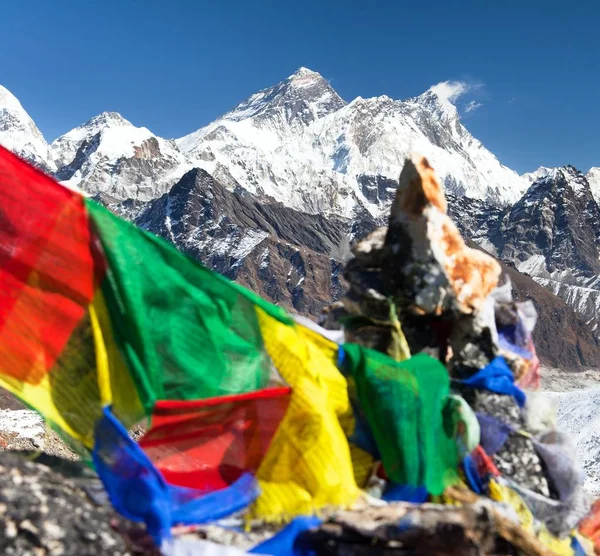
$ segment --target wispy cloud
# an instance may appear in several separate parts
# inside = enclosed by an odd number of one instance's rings
[[[471,100],[466,104],[464,109],[466,113],[472,112],[476,110],[482,106],[483,104],[474,100]]]
[[[471,89],[471,86],[465,82],[459,81],[445,81],[431,87],[430,90],[435,93],[441,100],[445,100],[453,103],[461,96]]]
[[[470,113],[482,107],[484,103],[474,100],[469,100],[468,102],[464,99],[465,95],[472,96],[484,87],[483,83],[472,81],[444,81],[433,86],[429,89],[436,94],[441,101],[450,103],[460,108],[463,113]],[[480,92],[477,96],[481,96]]]
[[[513,104],[516,100],[516,97],[511,97],[508,101],[509,104]]]

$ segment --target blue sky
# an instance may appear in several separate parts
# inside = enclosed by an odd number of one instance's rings
[[[583,170],[600,165],[600,36],[597,31],[600,5],[592,1],[563,2],[545,1],[410,1],[275,1],[91,0],[86,2],[25,0],[3,2],[0,24],[0,83],[12,91],[21,101],[49,141],[104,110],[112,110],[164,137],[178,137],[203,126],[257,90],[278,82],[303,65],[321,73],[346,100],[385,94],[397,99],[414,96],[443,80],[466,82],[466,91],[458,100],[466,126],[507,165],[522,173],[543,165],[574,164]]]

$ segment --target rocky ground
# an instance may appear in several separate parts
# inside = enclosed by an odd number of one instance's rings
[[[121,555],[133,554],[125,539],[111,523],[120,521],[109,506],[94,504],[77,484],[85,475],[86,469],[76,469],[74,463],[68,479],[63,472],[57,473],[46,465],[39,465],[18,454],[0,453],[0,475],[2,479],[0,486],[0,553],[7,555],[31,555],[68,554],[89,555],[104,554]],[[63,469],[68,463],[56,457]],[[86,481],[94,481],[93,476]]]

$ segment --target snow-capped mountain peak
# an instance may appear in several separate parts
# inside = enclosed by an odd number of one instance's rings
[[[306,79],[322,79],[322,77],[319,73],[312,70],[306,67],[302,66],[287,78],[290,79],[301,79],[299,80]]]
[[[556,189],[555,197],[557,195],[562,199],[571,192],[578,197],[585,196],[588,201],[592,198],[592,192],[588,181],[584,175],[576,168],[571,165],[567,165],[560,167],[538,169],[539,177],[532,184],[522,199],[534,199],[540,195],[547,195],[549,186]]]
[[[19,100],[7,89],[0,84],[0,107],[7,110],[21,111],[24,112],[24,110]]]
[[[173,142],[158,137],[145,127],[136,127],[117,112],[103,112],[57,139],[51,145],[52,157],[58,168],[57,177],[64,185],[86,191],[89,195],[103,195],[112,200],[123,200],[129,198],[145,201],[158,197],[190,169],[191,165]]]
[[[22,106],[18,99],[7,89],[0,85],[0,144],[48,172],[55,169],[49,160],[48,144],[32,119]]]
[[[94,117],[89,120],[84,124],[81,127],[89,129],[101,129],[107,127],[113,127],[132,126],[133,124],[123,117],[120,113],[112,111],[105,111]]]
[[[375,216],[385,211],[392,197],[405,156],[415,149],[427,156],[450,192],[504,205],[519,200],[528,183],[498,161],[461,123],[454,101],[468,87],[462,83],[446,82],[434,86],[420,96],[402,102],[384,95],[373,98],[357,98],[348,105],[318,72],[302,67],[286,79],[253,95],[218,120],[174,142],[159,139],[147,129],[133,125],[117,113],[106,111],[57,139],[51,146],[52,161],[56,163],[58,178],[72,186],[78,186],[92,194],[105,193],[119,200],[125,195],[145,200],[161,193],[173,181],[160,173],[151,187],[152,176],[146,174],[154,164],[162,165],[165,156],[169,160],[167,173],[170,177],[179,163],[187,170],[193,165],[206,171],[232,190],[244,189],[269,202],[275,200],[300,211],[353,217],[365,210]],[[125,164],[130,161],[128,183],[116,181]],[[144,185],[134,186],[136,180]]]
[[[524,179],[530,184],[534,183],[536,181],[540,178],[545,176],[549,174],[554,168],[550,168],[541,166],[534,171],[523,174],[522,177]]]
[[[58,168],[62,168],[67,165],[71,164],[75,158],[80,147],[84,142],[88,142],[95,136],[99,134],[105,134],[106,130],[117,129],[115,136],[122,136],[126,142],[129,138],[128,130],[124,130],[125,127],[136,129],[132,124],[117,112],[103,112],[77,127],[56,139],[50,146],[51,153],[53,160]]]
[[[459,118],[458,110],[448,97],[439,93],[435,86],[413,99],[413,100],[424,107],[439,118],[447,121],[458,120]]]
[[[345,104],[343,100],[320,74],[306,68],[302,67],[284,81],[256,93],[223,116],[223,120],[238,121],[253,118],[258,121],[282,118],[289,125],[308,125],[313,121],[337,110]]]
[[[527,194],[546,184],[552,183],[559,178],[563,178],[561,182],[565,184],[577,194],[591,195],[598,202],[600,199],[599,195],[600,191],[600,168],[591,168],[589,172],[584,176],[579,170],[569,164],[564,166],[552,168],[541,166],[535,171],[523,174],[522,178],[532,185]]]
[[[301,68],[285,80],[254,95],[217,121],[177,141],[179,147],[193,162],[233,188],[240,186],[255,194],[279,201],[300,211],[332,213],[348,217],[365,210],[376,216],[387,209],[406,155],[415,149],[428,157],[448,189],[454,193],[505,204],[518,200],[526,188],[527,182],[505,166],[461,125],[457,110],[452,102],[466,85],[458,83],[441,83],[417,97],[404,101],[394,100],[384,95],[373,98],[356,98],[347,105],[321,75],[306,68]]]
[[[288,82],[292,87],[299,88],[308,88],[313,87],[316,85],[324,85],[328,84],[321,74],[306,67],[300,67],[297,71],[290,75],[284,82]]]

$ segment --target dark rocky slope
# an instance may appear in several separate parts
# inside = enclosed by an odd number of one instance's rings
[[[180,249],[213,269],[250,288],[271,301],[303,314],[317,315],[324,305],[339,297],[344,288],[340,276],[341,262],[348,257],[351,241],[374,228],[375,222],[366,216],[355,223],[298,212],[277,203],[266,204],[240,189],[233,192],[223,186],[203,170],[195,169],[186,174],[169,192],[150,204],[135,220],[136,224],[172,242]],[[116,209],[122,213],[125,209],[121,206]]]

